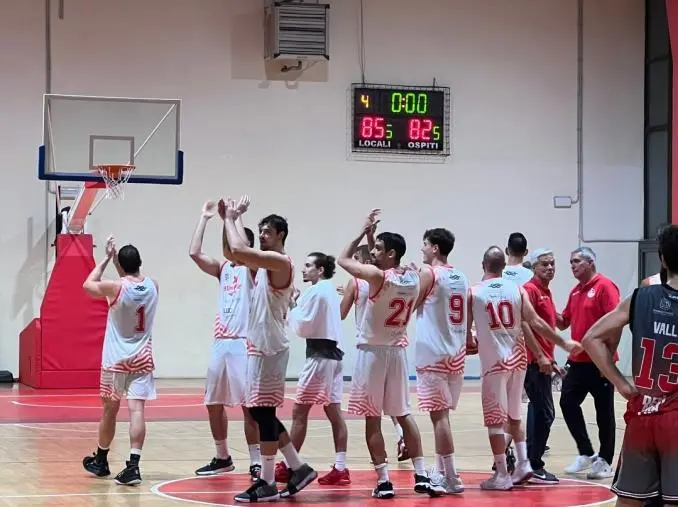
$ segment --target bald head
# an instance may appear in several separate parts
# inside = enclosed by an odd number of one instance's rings
[[[483,257],[483,267],[486,273],[499,275],[500,276],[506,264],[505,254],[499,246],[492,246],[487,249]]]

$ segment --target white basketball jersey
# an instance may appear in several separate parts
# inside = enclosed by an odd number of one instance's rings
[[[368,298],[361,327],[361,332],[357,340],[358,345],[364,344],[382,346],[404,347],[408,346],[407,326],[415,303],[418,297],[420,282],[418,271],[408,268],[402,268],[397,270],[393,269],[384,271],[384,282],[378,293],[373,297]]]
[[[291,328],[297,336],[308,340],[321,339],[336,341],[338,349],[343,349],[343,328],[340,309],[340,301],[337,295],[335,287],[331,280],[320,280],[300,297],[295,308],[290,311],[288,319]]]
[[[369,295],[369,283],[365,280],[357,278],[354,278],[355,282],[355,295],[354,300],[356,333],[356,337],[360,336],[362,324],[364,319],[364,315]]]
[[[246,338],[248,333],[249,316],[250,306],[254,282],[249,267],[236,265],[230,262],[224,262],[220,270],[219,287],[219,298],[217,312],[214,325],[214,337],[218,339],[227,338]]]
[[[521,265],[513,265],[511,266],[506,266],[503,271],[502,278],[512,281],[518,285],[521,286],[531,279],[532,279],[534,275],[532,270],[528,269]]]
[[[519,287],[514,282],[501,278],[493,278],[479,283],[472,288],[473,300],[472,310],[477,332],[478,352],[481,364],[482,375],[504,370],[524,369],[527,365],[527,356],[521,329],[522,315],[522,300]]]
[[[467,326],[467,305],[469,290],[469,283],[467,277],[459,270],[449,265],[432,267],[434,276],[433,287],[417,310],[416,323],[416,364],[417,368],[435,367],[441,371],[456,372],[462,372],[464,368]]]
[[[154,282],[146,276],[141,282],[135,282],[127,278],[122,278],[122,286],[117,298],[110,305],[104,341],[102,359],[102,370],[126,373],[149,372],[154,370],[154,365],[152,349],[152,333],[158,298],[158,293]]]
[[[250,312],[248,342],[248,353],[255,355],[274,355],[289,348],[289,341],[286,331],[286,319],[293,293],[294,264],[291,264],[291,271],[289,279],[285,287],[281,288],[276,288],[271,285],[267,270],[263,268],[257,269],[252,296]]]
[[[660,273],[656,273],[650,277],[648,281],[650,285],[660,285],[661,283],[661,278]]]

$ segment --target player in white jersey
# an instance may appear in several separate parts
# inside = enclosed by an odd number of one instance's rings
[[[245,266],[228,259],[224,261],[213,258],[202,251],[204,233],[207,223],[217,212],[217,202],[208,201],[204,204],[201,216],[192,239],[189,252],[191,258],[203,272],[219,280],[219,294],[217,312],[214,324],[214,337],[206,379],[204,402],[207,408],[211,432],[215,443],[216,454],[210,463],[196,470],[197,475],[213,475],[228,472],[235,468],[227,445],[228,419],[225,407],[241,406],[244,416],[244,431],[250,454],[250,474],[253,480],[258,479],[261,469],[258,428],[245,405],[246,397],[247,338],[251,295],[254,287],[254,274]],[[254,245],[254,236],[251,230],[243,226],[239,218],[236,222],[239,231],[252,248]]]
[[[375,209],[370,213],[359,234],[343,251],[338,260],[339,265],[353,276],[368,282],[370,291],[357,342],[358,349],[348,408],[350,413],[364,416],[366,420],[366,439],[378,477],[377,485],[372,494],[378,498],[391,498],[396,494],[388,475],[385,446],[381,426],[382,413],[399,419],[415,470],[415,491],[419,493],[437,494],[446,492],[443,487],[433,487],[426,471],[420,436],[416,422],[410,414],[408,372],[405,348],[408,343],[406,328],[419,293],[419,276],[416,270],[400,266],[400,261],[406,250],[406,243],[402,236],[395,233],[383,232],[376,237],[375,247],[372,251],[373,264],[364,264],[354,259],[353,255],[366,232],[375,225],[379,211]]]
[[[344,355],[343,334],[339,301],[332,279],[336,269],[334,257],[318,252],[313,252],[308,255],[302,271],[304,282],[311,283],[311,288],[294,302],[288,318],[289,325],[296,335],[306,340],[306,360],[298,382],[290,438],[298,452],[305,440],[310,409],[315,405],[322,405],[326,415],[331,424],[335,450],[335,463],[330,472],[317,480],[321,485],[346,485],[351,483],[350,472],[346,467],[347,429],[341,408],[343,396],[343,364],[342,359]],[[289,470],[283,461],[276,466],[276,482],[288,482]]]
[[[355,309],[354,313],[356,330],[356,337],[360,335],[360,330],[369,293],[369,285],[367,281],[352,276],[346,287],[338,291],[342,295],[341,308],[341,319],[345,320],[353,304]],[[376,223],[375,226],[366,233],[367,245],[360,245],[354,255],[354,259],[364,264],[371,263],[370,252],[374,247],[374,234],[376,231]],[[397,448],[397,458],[399,462],[409,460],[410,456],[406,446],[402,428],[396,417],[391,417],[394,428],[398,437]]]
[[[448,411],[457,409],[462,388],[466,351],[467,327],[467,308],[469,292],[469,282],[464,273],[448,264],[448,257],[454,247],[455,237],[449,230],[441,228],[426,230],[423,236],[422,256],[425,265],[420,271],[421,284],[416,313],[416,349],[417,394],[420,410],[429,413],[434,428],[436,461],[431,478],[433,482],[441,484],[448,493],[461,493],[464,489],[462,482],[456,471],[454,456],[454,446]]]
[[[533,271],[524,265],[524,260],[528,253],[527,244],[527,240],[523,234],[519,232],[513,232],[509,236],[505,253],[508,258],[507,265],[503,270],[502,277],[512,281],[521,286],[532,278],[534,275]]]
[[[488,430],[491,448],[495,459],[495,472],[493,477],[481,483],[481,489],[498,490],[510,490],[515,485],[522,484],[530,479],[533,473],[527,454],[524,424],[521,418],[521,397],[527,365],[526,351],[523,336],[530,341],[529,345],[532,350],[538,350],[530,326],[542,336],[568,351],[581,350],[581,344],[561,339],[536,313],[525,290],[513,282],[501,277],[506,262],[504,254],[499,247],[493,246],[486,251],[483,258],[484,275],[482,281],[472,287],[468,311],[469,321],[475,321],[477,335],[477,350],[480,358],[482,383],[481,392],[484,422]],[[513,474],[508,473],[506,460],[504,428],[507,424],[516,446],[517,462]],[[467,337],[467,348],[472,349],[476,347],[470,332]]]
[[[250,247],[238,231],[236,221],[246,210],[250,200],[246,196],[241,198],[238,205],[230,199],[220,202],[224,217],[224,228],[229,250],[224,255],[256,271],[255,284],[252,296],[248,334],[247,405],[254,420],[258,423],[262,461],[261,478],[244,492],[235,496],[237,502],[247,502],[275,501],[280,498],[293,496],[317,478],[317,472],[301,460],[285,428],[276,416],[276,408],[282,406],[284,402],[286,372],[289,356],[289,342],[286,332],[286,320],[293,293],[294,267],[290,258],[283,250],[288,233],[288,223],[283,217],[273,214],[262,219],[259,223],[260,251]],[[279,447],[291,471],[286,488],[279,493],[275,480],[275,457]]]
[[[108,476],[110,472],[107,455],[115,434],[116,421],[122,396],[127,398],[129,417],[130,456],[125,468],[115,478],[115,483],[123,485],[136,485],[141,483],[139,464],[146,431],[144,412],[145,401],[157,398],[153,376],[154,366],[152,343],[152,334],[158,298],[158,285],[156,281],[140,274],[141,258],[137,249],[131,245],[125,245],[117,254],[112,235],[107,242],[105,250],[106,258],[94,268],[82,286],[93,298],[106,298],[110,306],[103,345],[100,390],[103,406],[103,413],[99,424],[97,449],[94,455],[85,457],[82,464],[88,472],[100,477]],[[121,278],[117,280],[101,280],[104,270],[112,259]]]

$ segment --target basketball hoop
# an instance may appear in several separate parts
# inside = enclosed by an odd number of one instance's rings
[[[102,178],[106,187],[105,198],[115,200],[120,199],[120,200],[124,199],[124,193],[125,185],[136,168],[134,165],[124,164],[115,164],[113,165],[99,165],[94,168]]]

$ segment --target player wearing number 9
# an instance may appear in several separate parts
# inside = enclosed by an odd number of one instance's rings
[[[621,464],[611,490],[619,496],[617,505],[641,505],[640,500],[655,500],[657,505],[678,503],[678,444],[675,436],[678,431],[678,287],[678,226],[670,225],[661,231],[659,238],[659,254],[662,267],[667,273],[667,283],[638,288],[615,308],[596,322],[584,336],[582,343],[586,351],[599,370],[628,402],[625,416],[626,428],[619,460]],[[613,352],[619,345],[622,330],[628,324],[632,333],[632,373],[633,383],[626,379],[616,366]]]
[[[445,487],[432,485],[425,469],[421,439],[417,425],[410,413],[408,370],[405,349],[408,343],[407,328],[413,307],[419,295],[420,281],[418,271],[399,265],[406,250],[406,242],[399,233],[383,232],[377,235],[371,255],[374,264],[364,264],[354,259],[353,255],[364,236],[375,226],[380,210],[373,209],[360,229],[359,234],[343,251],[338,259],[338,264],[353,276],[368,281],[369,293],[357,341],[358,348],[348,408],[349,413],[366,417],[366,440],[377,474],[378,481],[372,496],[379,498],[392,498],[395,494],[387,472],[386,453],[381,426],[381,413],[397,418],[403,430],[405,442],[415,468],[414,481],[415,492],[433,495],[445,493]]]
[[[107,458],[108,450],[114,437],[116,419],[122,397],[126,396],[129,411],[130,423],[129,429],[131,450],[127,466],[114,478],[118,484],[135,485],[141,482],[139,463],[145,436],[144,401],[157,398],[153,375],[154,365],[152,345],[152,331],[158,299],[158,285],[156,281],[141,274],[141,256],[133,245],[125,245],[117,254],[112,235],[107,242],[105,259],[94,268],[82,286],[93,297],[107,299],[110,306],[104,340],[102,359],[100,391],[104,406],[103,414],[99,426],[99,439],[97,449],[94,455],[83,458],[83,466],[89,472],[101,478],[110,474]],[[112,259],[121,278],[117,280],[101,280],[104,270]]]

